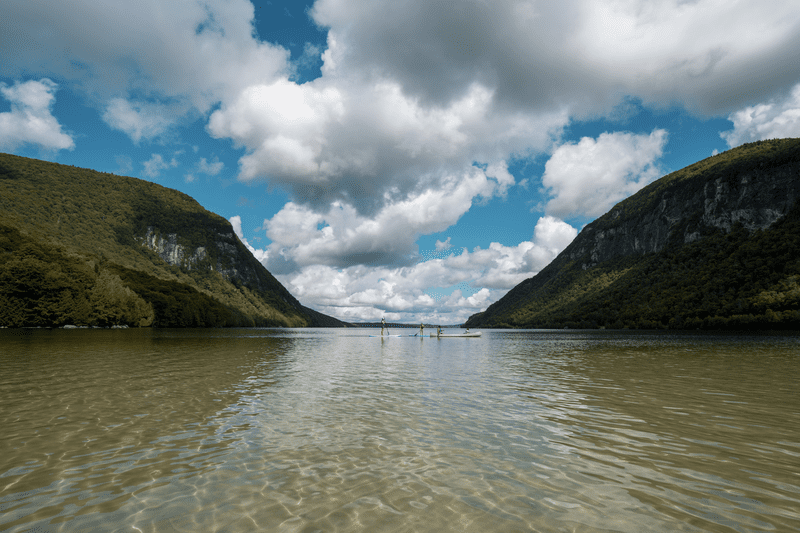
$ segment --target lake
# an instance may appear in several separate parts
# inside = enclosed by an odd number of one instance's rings
[[[697,332],[519,331],[485,330],[482,338],[371,338],[376,329],[262,329],[144,330],[0,330],[0,531],[227,531],[546,532],[799,531],[800,523],[800,336],[791,334],[732,335]]]

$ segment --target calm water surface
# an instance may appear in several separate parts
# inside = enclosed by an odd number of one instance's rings
[[[664,531],[799,531],[800,524],[800,336],[547,331],[486,331],[481,339],[369,338],[370,330],[0,330],[0,531],[400,531]]]

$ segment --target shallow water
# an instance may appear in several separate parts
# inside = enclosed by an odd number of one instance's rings
[[[287,330],[0,330],[0,531],[574,531],[797,531],[800,521],[800,336],[580,331],[486,331],[480,339],[369,338],[367,329]]]

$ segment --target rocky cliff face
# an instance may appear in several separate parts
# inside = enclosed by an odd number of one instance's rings
[[[162,233],[160,229],[154,226],[148,226],[144,236],[135,239],[144,247],[154,252],[166,263],[189,272],[213,271],[228,281],[257,293],[268,291],[273,293],[283,302],[303,314],[307,311],[251,254],[232,231],[224,231],[224,227],[209,227],[201,234],[199,243],[197,234],[193,239],[184,238],[180,233]]]
[[[583,229],[573,242],[547,268],[513,288],[502,298],[467,321],[468,327],[551,327],[718,328],[792,328],[800,326],[800,303],[794,289],[800,271],[800,139],[781,139],[748,144],[707,159],[663,177],[622,202]]]
[[[178,234],[174,233],[163,235],[156,232],[154,227],[150,226],[147,230],[146,234],[139,240],[143,246],[157,253],[161,259],[172,266],[176,266],[190,270],[197,267],[197,265],[205,261],[208,256],[205,247],[197,247],[192,250],[188,250],[186,246],[178,243]]]
[[[202,235],[202,245],[192,241],[175,232],[163,234],[156,226],[148,226],[144,236],[135,239],[141,246],[154,252],[166,263],[191,273],[206,271],[215,272],[240,290],[245,289],[262,298],[268,298],[273,307],[277,308],[288,314],[294,313],[303,317],[309,325],[317,327],[343,327],[345,323],[304,306],[285,289],[252,255],[241,242],[232,230],[222,226],[209,227]]]
[[[213,232],[210,236],[210,248],[215,252],[210,255],[207,246],[193,246],[182,243],[179,233],[169,233],[163,234],[156,228],[149,225],[143,237],[136,239],[146,248],[154,252],[169,265],[174,266],[188,270],[205,269],[219,272],[226,280],[237,280],[247,284],[258,281],[258,276],[249,258],[249,254],[243,254],[237,238],[233,232]]]
[[[564,253],[570,260],[582,260],[583,269],[587,269],[616,257],[660,252],[673,238],[678,243],[690,243],[698,240],[710,230],[717,229],[729,232],[738,223],[750,231],[766,229],[786,215],[800,197],[800,162],[790,160],[771,165],[764,161],[741,168],[729,168],[720,162],[721,169],[715,169],[711,157],[711,168],[702,173],[684,180],[664,178],[665,183],[656,182],[629,199],[615,206],[610,212],[586,227]],[[721,175],[707,176],[709,170],[722,171]]]

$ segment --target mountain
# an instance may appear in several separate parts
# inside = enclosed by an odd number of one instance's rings
[[[800,142],[800,138],[753,142],[714,156],[666,176],[639,191],[584,228],[576,238],[552,263],[533,277],[522,282],[481,313],[471,316],[465,325],[472,327],[530,328],[686,328],[731,329],[800,328]]]
[[[302,306],[249,252],[226,219],[210,212],[183,193],[142,180],[0,153],[0,326],[120,325],[172,327],[201,326],[273,326],[277,327],[344,326],[342,322]]]

